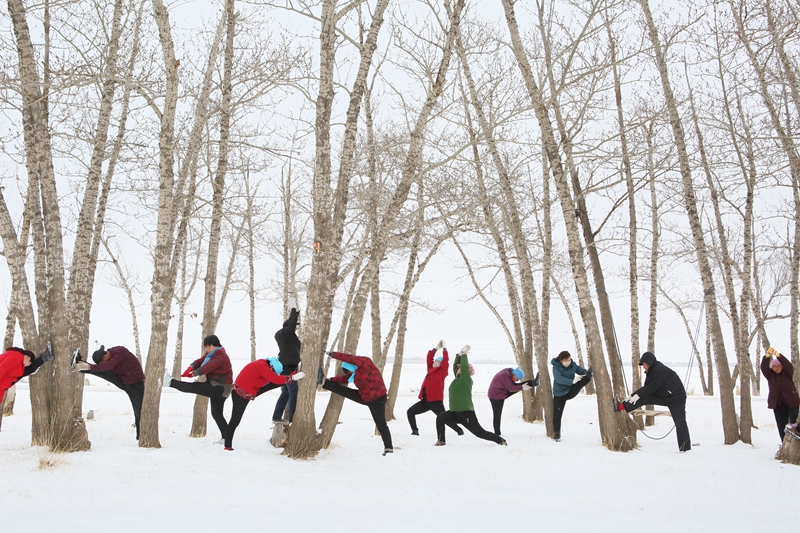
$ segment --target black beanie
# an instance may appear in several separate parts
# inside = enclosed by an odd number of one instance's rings
[[[97,364],[101,363],[103,357],[104,357],[107,352],[104,347],[104,345],[101,345],[100,348],[93,353],[92,358],[95,364]]]

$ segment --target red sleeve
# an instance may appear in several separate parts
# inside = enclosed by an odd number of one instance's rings
[[[275,373],[271,366],[267,364],[262,368],[261,377],[263,379],[268,383],[283,385],[287,382],[287,376],[282,376]]]
[[[363,364],[364,357],[348,354],[341,352],[331,352],[330,356],[335,359],[352,364],[359,367]]]
[[[197,375],[211,374],[222,366],[223,362],[221,357],[212,357],[206,364],[194,369],[194,374]]]
[[[428,370],[432,368],[434,358],[436,351],[436,349],[432,349],[428,352],[426,361]]]
[[[122,360],[123,356],[121,354],[113,353],[110,349],[111,356],[107,361],[96,364],[90,364],[89,372],[96,372],[113,371],[119,364]]]
[[[203,360],[205,359],[205,355],[202,356],[191,363],[192,368],[195,369],[199,368],[202,364]]]

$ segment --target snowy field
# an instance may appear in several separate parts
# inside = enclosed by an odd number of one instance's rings
[[[269,444],[272,411],[279,390],[263,395],[248,407],[230,453],[213,442],[220,438],[209,415],[207,438],[188,438],[194,396],[164,390],[161,411],[161,449],[140,449],[135,443],[131,409],[126,394],[92,376],[84,397],[84,411],[95,410],[95,420],[87,421],[92,451],[58,456],[30,445],[30,407],[26,383],[19,384],[15,415],[4,419],[0,439],[0,514],[3,532],[273,531],[288,528],[298,532],[329,531],[381,532],[518,531],[666,532],[723,531],[733,532],[797,530],[800,468],[773,460],[779,444],[775,423],[763,397],[754,399],[754,445],[723,446],[718,399],[690,396],[687,407],[693,450],[679,454],[674,432],[661,441],[639,437],[640,450],[613,454],[600,444],[595,397],[582,395],[566,404],[560,444],[546,438],[543,425],[523,423],[518,396],[506,401],[502,431],[509,447],[449,432],[447,447],[435,447],[434,417],[430,412],[419,416],[420,437],[411,436],[404,412],[414,401],[425,367],[411,364],[404,373],[394,421],[389,423],[398,452],[381,457],[382,445],[365,407],[347,401],[331,447],[309,461],[291,461]],[[485,392],[491,377],[502,365],[476,365],[474,400],[483,427],[491,430],[491,408]],[[661,418],[647,433],[660,438],[673,427],[669,418]],[[317,394],[318,421],[327,405],[328,392]],[[54,466],[40,469],[41,460],[53,460]]]

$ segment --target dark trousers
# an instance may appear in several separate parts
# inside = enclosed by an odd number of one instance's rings
[[[363,401],[359,391],[355,389],[351,389],[326,379],[322,387],[331,392],[345,397],[360,404],[365,405],[369,408],[377,429],[382,438],[385,449],[393,449],[391,434],[387,425],[385,413],[387,396],[385,395],[369,402]]]
[[[587,385],[591,379],[585,377],[576,383],[574,383],[567,393],[562,396],[555,396],[553,400],[553,416],[554,432],[560,436],[561,422],[565,405],[567,401],[577,396],[581,389]]]
[[[210,382],[185,382],[172,379],[168,385],[182,392],[205,396],[210,399],[210,407],[211,415],[217,425],[222,437],[225,438],[228,423],[225,420],[223,413],[224,404],[227,398],[224,395],[224,387],[212,385]]]
[[[781,441],[783,441],[785,434],[785,426],[789,423],[793,423],[797,422],[799,408],[790,408],[784,404],[778,404],[773,411]]]
[[[437,415],[436,423],[437,429],[437,437],[440,442],[445,443],[445,425],[459,424],[463,426],[474,435],[479,438],[492,441],[499,444],[503,439],[499,436],[485,430],[480,424],[474,411],[446,411]]]
[[[136,383],[127,385],[123,383],[121,378],[116,374],[110,371],[92,373],[92,375],[99,377],[111,383],[125,392],[128,396],[132,406],[134,414],[136,433],[136,439],[139,440],[140,426],[140,421],[144,392],[144,380]]]
[[[653,396],[641,398],[634,404],[624,403],[626,411],[632,411],[644,405],[658,405],[668,407],[676,429],[678,446],[680,451],[687,451],[691,450],[691,441],[686,416],[686,395],[681,397],[670,398],[668,401]]]
[[[286,414],[286,418],[290,423],[293,419],[293,416],[296,409],[296,405],[298,389],[298,384],[295,380],[281,386],[281,394],[276,403],[272,418],[275,420],[282,420],[285,412]]]
[[[240,422],[247,407],[251,400],[241,396],[234,390],[231,395],[232,405],[232,411],[230,420],[227,424],[226,430],[223,435],[225,447],[232,448],[232,443],[234,434]],[[257,390],[256,397],[266,392],[280,387],[280,385],[270,383]]]
[[[490,402],[492,407],[493,413],[493,428],[496,435],[501,435],[501,420],[504,403],[505,399],[513,395],[519,391],[508,391],[504,399],[494,399],[490,398]]]
[[[419,431],[416,422],[416,415],[431,411],[437,416],[446,410],[445,409],[443,401],[428,401],[425,392],[423,392],[423,396],[421,400],[410,407],[407,411],[407,417],[412,431]],[[449,424],[449,426],[460,435],[463,435],[463,430],[455,423]]]

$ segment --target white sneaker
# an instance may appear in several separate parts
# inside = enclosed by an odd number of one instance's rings
[[[170,374],[168,370],[165,370],[163,386],[165,387],[169,387],[170,383],[173,378],[171,374]]]
[[[222,438],[217,441],[214,441],[214,444],[224,445],[224,438]]]

